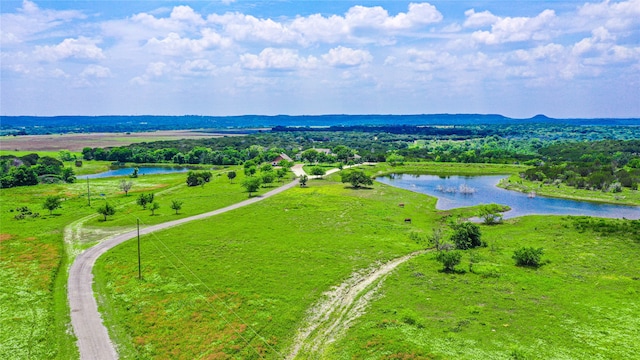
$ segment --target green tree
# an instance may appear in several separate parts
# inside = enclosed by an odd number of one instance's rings
[[[456,265],[460,264],[462,256],[461,252],[453,250],[454,251],[439,251],[436,256],[436,260],[437,260],[443,264],[443,272],[454,272]]]
[[[257,170],[256,166],[249,166],[251,167],[246,167],[244,170],[245,175],[249,177],[254,176],[257,171]]]
[[[137,199],[136,201],[137,205],[141,205],[143,209],[146,209],[146,206],[154,202],[154,196],[153,192],[148,194],[140,194]]]
[[[319,166],[315,166],[310,169],[311,173],[311,175],[319,176],[321,177],[325,175],[325,169]]]
[[[212,173],[208,171],[189,171],[187,174],[187,178],[186,182],[189,187],[201,185],[202,186],[210,181],[211,177],[212,177]]]
[[[502,223],[503,219],[503,215],[499,212],[504,210],[502,207],[496,204],[491,204],[482,207],[479,213],[479,217],[483,219],[484,224],[489,225],[493,225],[497,224]]]
[[[364,185],[364,186],[373,184],[373,180],[368,176],[361,170],[352,170],[350,171],[341,173],[341,179],[342,183],[349,183],[355,188],[359,188]]]
[[[125,196],[128,196],[128,192],[129,192],[133,185],[133,183],[134,182],[123,179],[122,179],[119,184],[119,189],[123,191],[125,194]]]
[[[229,171],[227,174],[227,176],[231,183],[233,183],[233,179],[236,178],[237,175],[235,171]]]
[[[98,213],[103,215],[104,217],[104,221],[106,221],[108,216],[114,215],[116,213],[116,209],[111,205],[108,203],[104,203],[106,204],[102,206],[97,209],[97,211]]]
[[[400,155],[399,154],[394,152],[388,156],[387,155],[386,162],[388,163],[392,166],[401,165],[404,163],[404,156]]]
[[[160,207],[159,203],[155,202],[154,202],[150,204],[149,209],[150,211],[151,209],[152,216],[155,215],[155,210],[159,209]]]
[[[457,249],[464,250],[477,247],[484,245],[481,240],[481,234],[479,226],[473,223],[469,222],[463,222],[458,224],[453,225],[454,233],[451,237],[451,240],[455,245]]]
[[[264,164],[260,166],[260,171],[264,173],[265,172],[273,172],[273,166],[271,164],[267,163]]]
[[[284,167],[280,168],[276,171],[276,176],[278,180],[278,181],[282,181],[282,180],[288,173],[288,169]]]
[[[317,150],[313,149],[308,149],[301,154],[301,159],[305,160],[311,164],[317,161],[319,156],[319,152]]]
[[[183,203],[183,201],[173,199],[171,205],[171,209],[175,210],[177,216],[179,210],[181,210]]]
[[[516,265],[520,266],[531,267],[539,267],[541,264],[541,260],[543,253],[543,248],[523,247],[513,252],[514,253],[512,257],[516,262]]]
[[[262,181],[261,178],[257,177],[247,177],[242,181],[242,186],[246,189],[249,194],[249,197],[251,197],[252,193],[257,191],[261,185]]]
[[[300,185],[301,187],[305,187],[307,183],[308,179],[308,176],[306,175],[302,175],[300,178]]]
[[[43,209],[46,209],[50,211],[50,215],[52,215],[52,212],[56,209],[58,209],[61,205],[61,198],[58,196],[52,195],[45,197],[45,201],[43,204]]]
[[[264,172],[261,176],[262,183],[266,185],[269,184],[273,183],[275,179],[275,175],[273,171],[268,171],[270,172]]]

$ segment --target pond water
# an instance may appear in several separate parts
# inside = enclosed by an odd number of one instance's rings
[[[173,173],[186,172],[191,169],[186,167],[138,167],[138,175],[140,176],[144,175],[161,174]],[[132,174],[134,169],[133,167],[124,167],[100,173],[88,175],[82,175],[78,176],[78,179],[90,179],[111,177],[122,176],[127,176]]]
[[[427,175],[396,174],[377,178],[377,181],[393,186],[429,195],[438,198],[436,209],[445,210],[482,204],[496,203],[509,206],[511,210],[504,213],[504,218],[511,218],[526,215],[583,215],[600,217],[615,218],[640,219],[640,207],[605,204],[537,196],[531,197],[523,193],[503,189],[496,186],[500,180],[506,177],[505,175],[475,176],[445,176]]]

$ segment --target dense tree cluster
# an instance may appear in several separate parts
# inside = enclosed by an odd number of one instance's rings
[[[620,192],[623,187],[637,190],[640,182],[640,140],[633,140],[627,141],[613,140],[612,141],[582,142],[553,144],[540,149],[540,153],[546,161],[540,161],[537,166],[528,170],[523,173],[523,178],[534,181],[540,181],[550,184],[558,184],[563,183],[578,188],[615,192]]]
[[[19,157],[10,155],[0,156],[0,188],[7,188],[21,186],[35,185],[41,182],[59,182],[57,181],[71,182],[75,182],[75,177],[72,167],[65,167],[63,162],[55,158],[48,156],[41,157],[35,153]]]

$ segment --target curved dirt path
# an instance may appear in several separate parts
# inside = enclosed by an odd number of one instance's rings
[[[368,303],[374,296],[387,275],[398,266],[414,257],[426,253],[430,250],[420,250],[398,258],[368,270],[364,273],[358,272],[354,273],[345,282],[325,293],[323,298],[308,310],[308,315],[305,326],[299,329],[287,359],[294,359],[300,352],[310,358],[321,358],[328,345],[333,342],[349,328],[353,321],[363,314]]]
[[[115,348],[110,340],[107,330],[102,321],[92,289],[93,278],[92,269],[97,259],[107,251],[121,243],[137,236],[136,230],[112,237],[81,253],[74,261],[69,271],[68,286],[68,299],[71,312],[71,323],[76,336],[81,359],[89,359],[93,360],[102,359],[117,359],[118,355]],[[183,224],[192,221],[206,218],[252,204],[287,190],[295,186],[299,183],[297,179],[285,185],[270,191],[261,196],[256,197],[213,211],[181,219],[147,227],[139,231],[141,235]]]

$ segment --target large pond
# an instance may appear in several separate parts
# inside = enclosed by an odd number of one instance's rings
[[[623,206],[545,197],[539,196],[532,197],[527,194],[503,189],[496,186],[505,175],[477,176],[446,176],[424,175],[397,174],[378,178],[378,182],[405,189],[426,194],[438,198],[436,208],[442,210],[485,204],[495,203],[509,206],[512,209],[504,214],[504,218],[511,218],[526,215],[538,214],[543,215],[582,215],[612,218],[640,219],[640,206]]]
[[[138,167],[138,175],[140,176],[145,175],[160,174],[175,173],[186,172],[190,169],[186,167]],[[134,168],[132,167],[124,167],[100,173],[88,175],[79,175],[78,178],[81,179],[90,179],[111,177],[122,176],[127,176],[133,174]]]

